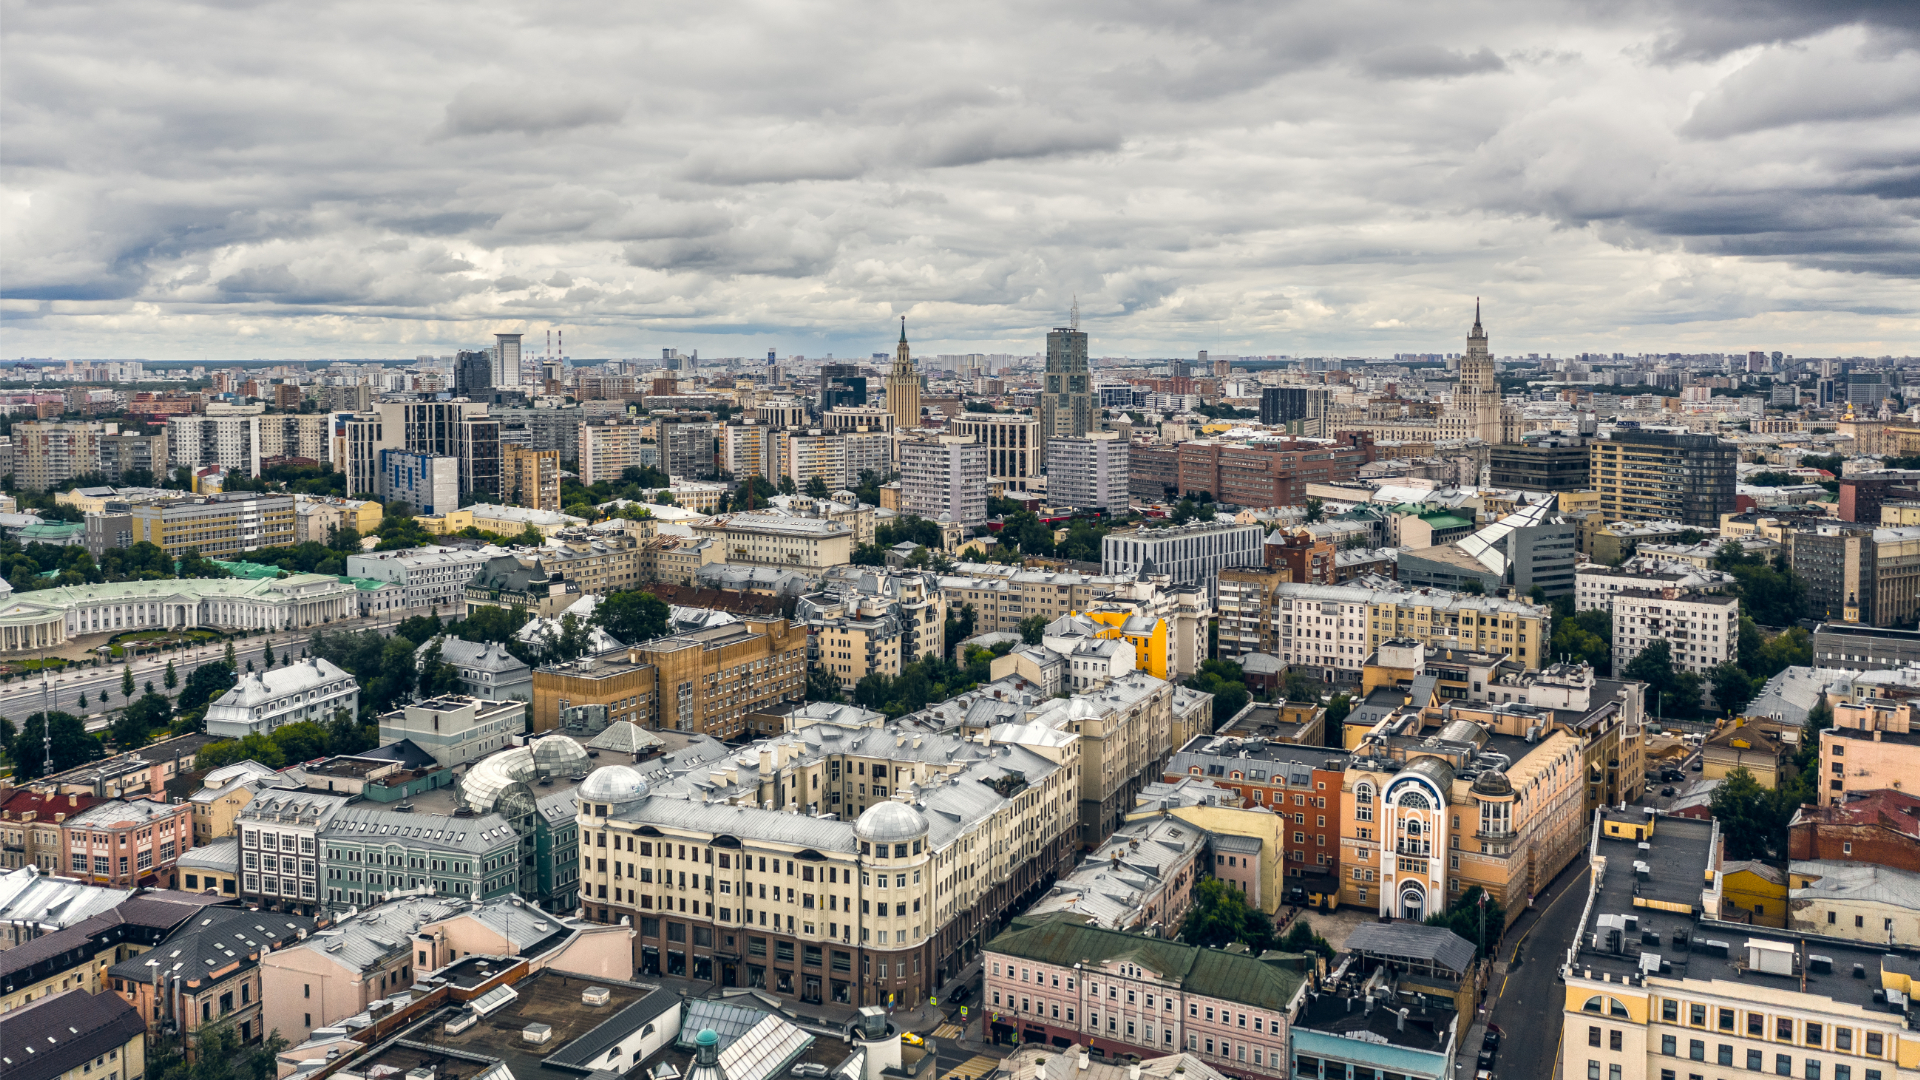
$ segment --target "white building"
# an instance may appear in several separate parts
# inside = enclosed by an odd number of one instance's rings
[[[384,746],[408,738],[444,767],[474,762],[506,746],[510,736],[522,734],[528,705],[521,701],[494,701],[459,695],[447,695],[410,705],[379,716],[379,739]]]
[[[987,448],[967,436],[941,435],[929,438],[905,440],[900,444],[902,511],[934,521],[948,521],[970,526],[985,524],[988,481]]]
[[[1082,509],[1126,510],[1128,506],[1129,444],[1116,432],[1091,432],[1083,437],[1057,437],[1048,441],[1046,455],[1049,500],[1052,505]]]
[[[240,888],[242,901],[288,904],[298,910],[312,911],[321,896],[318,835],[349,801],[347,797],[294,790],[268,789],[257,794],[237,815],[236,822],[240,838]]]
[[[464,601],[464,589],[489,559],[504,553],[499,548],[489,546],[476,549],[433,547],[352,555],[347,558],[347,577],[393,582],[404,587],[407,607],[444,606],[456,610]]]
[[[260,427],[261,415],[198,415],[172,416],[168,418],[168,446],[171,466],[194,470],[217,464],[234,473],[249,476],[259,476],[261,454]]]
[[[1731,596],[1690,593],[1675,589],[1621,589],[1613,594],[1613,671],[1622,673],[1644,648],[1662,638],[1669,642],[1674,670],[1689,670],[1704,676],[1715,666],[1730,659],[1737,651],[1739,601]]]
[[[325,724],[339,708],[357,717],[358,687],[352,676],[325,659],[315,658],[242,676],[236,686],[210,704],[206,714],[206,732],[225,738],[240,738],[253,733],[269,735],[283,724],[304,721]]]
[[[17,594],[0,591],[0,653],[56,648],[77,636],[128,629],[198,627],[229,629],[283,629],[319,625],[358,615],[357,587],[327,575],[296,574],[276,579],[172,579],[77,585]]]
[[[1655,558],[1642,555],[1628,560],[1618,567],[1601,564],[1582,564],[1576,568],[1575,611],[1612,610],[1614,598],[1623,590],[1676,588],[1686,592],[1709,594],[1719,594],[1731,591],[1738,581],[1731,573],[1698,567],[1688,562]]]
[[[1210,601],[1217,596],[1217,573],[1229,567],[1264,566],[1264,528],[1259,525],[1238,525],[1226,522],[1194,522],[1165,528],[1144,528],[1108,534],[1102,542],[1102,573],[1135,576],[1167,575],[1174,584],[1204,585]]]

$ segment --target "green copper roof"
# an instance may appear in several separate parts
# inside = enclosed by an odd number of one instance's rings
[[[1254,957],[1086,925],[1067,915],[1035,920],[1017,919],[1009,930],[988,942],[988,951],[1063,966],[1079,963],[1103,964],[1124,958],[1181,985],[1184,990],[1247,1005],[1277,1010],[1285,1010],[1304,984],[1304,972],[1263,961]]]
[[[1420,515],[1420,519],[1435,529],[1443,529],[1461,527],[1472,527],[1472,522],[1447,512],[1438,512]]]
[[[230,572],[234,577],[251,580],[260,580],[276,578],[283,572],[279,567],[265,564],[241,561],[208,560]]]

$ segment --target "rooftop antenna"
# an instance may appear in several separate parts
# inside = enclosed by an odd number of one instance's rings
[[[1076,293],[1074,295],[1072,304],[1070,310],[1070,330],[1078,331],[1079,319],[1079,313]]]

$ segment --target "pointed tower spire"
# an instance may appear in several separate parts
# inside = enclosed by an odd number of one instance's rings
[[[900,343],[907,343],[907,338],[905,326],[905,315],[900,316],[901,322],[901,328]]]

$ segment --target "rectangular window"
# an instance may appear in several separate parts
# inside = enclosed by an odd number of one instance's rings
[[[1677,1056],[1677,1037],[1670,1034],[1661,1035],[1661,1054],[1668,1056]]]

